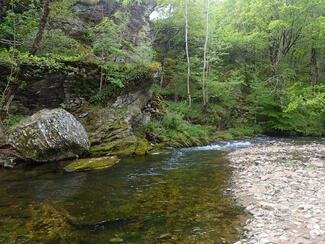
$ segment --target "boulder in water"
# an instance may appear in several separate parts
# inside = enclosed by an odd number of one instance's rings
[[[52,110],[42,110],[15,126],[11,130],[9,134],[9,144],[15,148],[23,157],[38,162],[44,162],[57,161],[76,157],[81,154],[89,150],[90,144],[86,131],[79,121],[77,121],[73,115],[62,109],[56,109]]]
[[[109,168],[113,166],[119,162],[121,160],[114,156],[112,157],[93,158],[83,159],[77,160],[68,165],[63,169],[68,172],[77,172],[82,171],[99,170]]]

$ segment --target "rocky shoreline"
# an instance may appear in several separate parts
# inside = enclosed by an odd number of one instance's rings
[[[230,153],[229,156],[230,162],[233,169],[232,184],[232,192],[234,196],[246,209],[253,216],[245,223],[243,237],[236,243],[318,243],[325,243],[325,144],[314,142],[306,144],[294,144],[282,142],[275,142],[267,144],[259,144],[249,148],[240,149]]]

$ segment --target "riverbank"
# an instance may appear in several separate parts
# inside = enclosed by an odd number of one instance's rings
[[[305,144],[294,144],[282,142],[276,142],[268,144],[259,144],[253,147],[241,149],[232,152],[228,155],[233,171],[232,181],[233,195],[240,202],[252,216],[246,223],[242,239],[236,243],[325,243],[325,145],[317,142]]]

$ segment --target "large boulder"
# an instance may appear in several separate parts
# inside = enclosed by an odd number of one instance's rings
[[[44,162],[57,161],[76,157],[81,154],[89,150],[90,144],[86,131],[82,125],[77,121],[73,115],[62,109],[55,109],[53,110],[42,110],[12,128],[9,134],[9,144],[15,148],[23,157],[38,162]]]

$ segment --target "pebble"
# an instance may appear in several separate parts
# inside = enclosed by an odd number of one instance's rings
[[[236,243],[324,243],[325,227],[325,145],[320,143],[296,144],[281,142],[277,142],[269,144],[259,144],[249,148],[240,149],[230,153],[228,156],[233,169],[231,194],[254,216],[245,224],[243,238]]]

